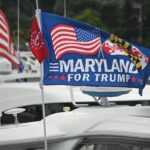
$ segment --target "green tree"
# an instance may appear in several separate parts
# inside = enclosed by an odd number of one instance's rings
[[[104,26],[101,20],[101,16],[100,13],[96,12],[98,11],[93,10],[90,8],[85,8],[85,9],[79,12],[73,17],[77,20],[79,20],[94,26],[104,28]]]
[[[143,1],[142,6],[142,22],[143,20],[142,27],[142,43],[145,45],[143,46],[150,47],[150,1],[148,0],[143,0],[142,3]]]
[[[142,40],[141,44],[147,47],[150,47],[150,10],[150,1],[148,0],[111,0],[66,0],[67,4],[67,17],[70,18],[76,19],[100,28],[104,30],[115,34],[123,38],[135,43],[139,43],[138,39],[139,37],[139,31],[140,27],[142,28]],[[30,0],[20,1],[20,40],[23,46],[24,42],[29,42],[30,38],[30,33],[31,23],[33,18],[35,14],[36,5],[35,1]],[[17,0],[0,0],[0,6],[6,15],[10,23],[10,27],[12,32],[14,33],[14,37],[18,36],[17,35]],[[39,7],[43,10],[63,16],[64,10],[64,0],[39,0]],[[142,25],[143,26],[139,26],[138,18],[139,16],[139,12],[136,12],[134,6],[133,2],[139,2],[142,6]]]

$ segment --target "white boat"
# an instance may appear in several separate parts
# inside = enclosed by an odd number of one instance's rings
[[[100,106],[93,98],[93,97],[82,93],[79,87],[73,88],[74,100],[81,107],[74,106],[71,99],[69,86],[44,86],[46,115],[46,129],[48,146],[48,150],[111,150],[115,149],[148,150],[150,149],[150,106],[145,106],[139,105],[139,102],[149,102],[150,98],[149,94],[150,86],[146,87],[143,94],[143,97],[138,96],[137,90],[132,90],[129,94],[118,97],[109,97],[108,99],[110,103],[116,104],[125,101],[133,101],[138,103],[134,106],[115,105],[108,107]],[[37,82],[29,82],[25,83],[0,83],[0,112],[2,112],[0,131],[0,150],[43,150],[44,148],[43,122],[42,118],[41,97],[41,91]],[[17,115],[19,123],[15,123],[15,120],[13,116],[8,114],[12,113],[10,109],[19,108],[17,107],[26,109],[27,110]],[[7,119],[8,116],[9,122]]]
[[[0,74],[10,74],[12,71],[12,66],[11,61],[10,63],[7,59],[0,57]]]
[[[39,72],[40,70],[40,65],[36,58],[33,56],[32,52],[20,52],[20,59],[22,63],[23,66],[22,71],[23,72],[28,72],[26,73],[33,72]]]
[[[119,87],[95,87],[87,86],[83,86],[80,88],[82,92],[91,96],[103,97],[107,97],[109,94],[109,97],[114,97],[122,95],[127,94],[132,90],[131,88]]]

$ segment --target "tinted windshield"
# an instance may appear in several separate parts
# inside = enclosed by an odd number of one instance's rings
[[[25,108],[25,111],[21,113],[18,114],[18,119],[19,123],[23,123],[27,122],[38,121],[42,119],[43,118],[42,111],[42,106],[40,105],[33,105],[29,106],[22,107]],[[67,107],[71,108],[70,109],[70,111],[74,109],[75,109],[75,108],[72,103],[53,103],[49,104],[45,104],[46,117],[47,116],[55,113],[64,112],[64,108]],[[1,118],[1,124],[3,125],[7,124],[11,124],[15,122],[15,119],[13,115],[11,114],[5,114],[5,112],[1,113],[3,114]]]

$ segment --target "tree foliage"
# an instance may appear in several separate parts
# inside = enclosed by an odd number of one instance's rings
[[[74,16],[75,19],[89,24],[93,26],[98,27],[104,28],[105,27],[102,22],[100,13],[96,12],[98,11],[93,10],[90,8],[85,8],[85,9],[80,11],[79,13]]]

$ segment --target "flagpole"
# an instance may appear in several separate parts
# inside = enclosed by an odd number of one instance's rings
[[[71,86],[69,86],[69,90],[71,99],[73,104],[77,107],[78,107],[75,101],[73,93],[73,90]],[[64,17],[67,17],[66,10],[66,0],[64,0]]]
[[[47,150],[48,150],[47,141],[46,126],[46,121],[45,117],[46,119],[45,106],[45,100],[44,93],[43,78],[43,61],[40,65],[40,75],[41,77],[39,85],[41,90],[42,105],[42,110],[43,118],[43,122],[44,136],[44,149]],[[37,19],[41,33],[42,31],[41,23],[39,13],[38,11],[40,10],[38,10],[39,6],[38,4],[38,0],[36,0],[36,9],[37,7],[36,13]]]
[[[39,9],[38,0],[36,0],[36,8]]]
[[[64,0],[64,17],[66,17],[66,0]]]
[[[40,85],[41,92],[42,102],[42,107],[43,121],[43,125],[44,129],[43,127],[44,131],[44,144],[45,150],[49,149],[48,148],[47,145],[47,141],[46,126],[46,121],[45,117],[46,119],[45,106],[44,92],[43,79],[43,61],[40,66],[40,72],[41,76]]]
[[[75,101],[75,100],[72,87],[70,86],[69,85],[69,90],[71,99],[74,106],[76,107],[85,106],[83,105],[78,105]],[[64,17],[67,17],[66,8],[66,0],[64,0]]]
[[[69,85],[69,90],[71,99],[74,106],[79,107],[76,103],[74,98],[73,91],[72,87],[70,86]],[[64,17],[67,17],[66,10],[66,0],[64,0]]]
[[[100,29],[96,28],[98,31],[99,36],[100,40],[100,45],[101,43],[100,49],[98,54],[98,58],[100,58],[100,54],[101,52],[103,59],[104,57],[104,55],[102,47],[102,42],[100,33]]]
[[[20,60],[20,33],[19,35],[20,27],[20,0],[18,0],[17,3],[17,58],[19,62]]]

